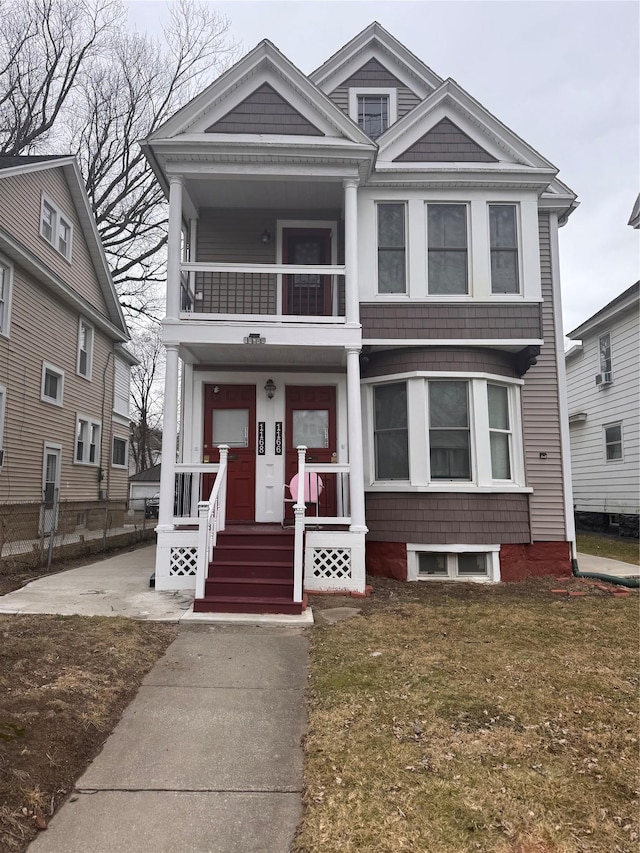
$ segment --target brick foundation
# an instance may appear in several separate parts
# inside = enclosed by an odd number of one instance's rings
[[[506,582],[523,580],[528,577],[549,575],[562,576],[570,576],[572,572],[570,546],[568,542],[537,542],[529,544],[502,544],[500,551],[500,559],[501,579]]]
[[[403,581],[407,581],[407,551],[405,542],[384,542],[372,541],[366,543],[366,572],[371,575],[390,578]]]

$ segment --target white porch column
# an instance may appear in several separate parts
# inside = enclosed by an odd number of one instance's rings
[[[167,319],[178,320],[180,311],[180,274],[181,252],[182,222],[182,198],[183,180],[181,175],[171,175],[170,180],[169,203],[168,238],[167,274],[166,315]]]
[[[351,513],[351,524],[349,528],[351,532],[364,533],[368,531],[365,520],[364,477],[360,373],[359,357],[360,349],[353,347],[347,349],[347,401],[350,475],[349,476]]]
[[[358,229],[357,210],[357,192],[359,181],[355,178],[345,180],[343,184],[345,196],[344,202],[345,212],[345,265],[346,269],[345,288],[345,313],[347,326],[359,326],[358,259],[358,244],[357,233]]]
[[[178,347],[174,344],[166,344],[166,360],[164,406],[159,513],[157,531],[173,530],[172,520],[174,511],[175,470],[177,434],[178,391]]]

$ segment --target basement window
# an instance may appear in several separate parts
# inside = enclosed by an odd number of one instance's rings
[[[496,581],[500,579],[499,566],[499,545],[482,546],[470,545],[444,545],[440,546],[418,545],[407,545],[408,563],[408,580],[453,580],[484,582]]]

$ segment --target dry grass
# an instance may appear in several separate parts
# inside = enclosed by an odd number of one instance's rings
[[[114,618],[38,616],[0,616],[0,849],[5,853],[23,850],[72,789],[74,782],[97,752],[135,694],[143,677],[175,636],[176,626]]]
[[[577,532],[576,536],[577,542],[577,550],[581,553],[589,554],[618,560],[636,565],[640,565],[640,550],[638,540],[634,539],[625,539],[614,536],[584,532]]]
[[[300,853],[365,851],[379,853],[465,853],[472,850],[499,853],[629,853],[638,849],[637,802],[637,595],[619,600],[576,580],[565,582],[572,591],[587,591],[586,597],[553,596],[548,579],[494,588],[376,581],[374,596],[364,604],[362,616],[313,631],[310,723],[306,746],[305,816],[295,849]],[[357,603],[349,599],[332,605]]]

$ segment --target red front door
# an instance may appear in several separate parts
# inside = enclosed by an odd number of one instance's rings
[[[332,315],[331,276],[316,274],[284,275],[283,298],[283,314],[315,316]],[[284,228],[283,233],[283,264],[320,266],[331,263],[331,229],[310,229]]]
[[[221,444],[229,444],[226,518],[232,521],[253,521],[255,516],[256,438],[256,419],[255,415],[256,397],[255,386],[235,385],[205,385],[203,461],[216,462],[220,459],[217,447]],[[203,497],[208,496],[215,480],[215,475],[203,475]]]
[[[296,447],[303,444],[307,447],[306,461],[310,463],[329,463],[337,459],[336,410],[336,389],[332,386],[286,386],[286,424],[285,477],[287,485],[298,469],[298,463]],[[319,515],[324,516],[336,516],[336,474],[320,474],[324,487],[319,503]]]

